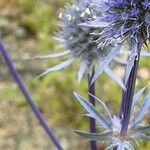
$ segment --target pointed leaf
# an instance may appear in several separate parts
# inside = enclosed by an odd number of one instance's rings
[[[107,75],[119,85],[122,89],[126,90],[126,88],[124,84],[120,78],[114,73],[116,72],[114,72],[108,67],[107,67],[104,69]]]
[[[95,82],[98,77],[102,74],[105,69],[111,61],[113,58],[114,60],[114,58],[118,53],[121,47],[120,43],[119,46],[115,49],[110,52],[106,57],[102,63],[100,67],[96,72],[94,76],[91,81],[91,85]]]
[[[137,127],[132,130],[135,132],[137,132],[147,134],[149,134],[150,132],[150,125],[145,125],[147,126]]]
[[[150,106],[150,92],[145,98],[141,106],[133,119],[131,126],[135,126],[136,124],[140,122],[140,121],[144,116],[148,110]]]
[[[148,136],[144,134],[140,134],[140,136],[139,134],[137,138],[136,136],[136,140],[137,140],[150,141],[150,136]]]
[[[78,94],[74,92],[74,94],[75,96],[82,106],[84,106],[84,107],[90,115],[91,116],[99,122],[103,127],[103,128],[108,129],[112,129],[110,127],[111,125],[109,123],[99,111],[90,103]]]
[[[145,90],[146,87],[143,88],[136,93],[133,98],[132,107],[132,111],[133,109],[133,108],[141,95],[142,95]]]
[[[93,118],[93,116],[89,114],[84,114],[82,115],[88,117]]]
[[[108,108],[104,102],[97,97],[93,95],[90,93],[88,94],[91,96],[96,100],[97,100],[97,102],[101,105],[102,105],[103,108],[105,112],[107,112],[110,119],[111,120],[112,120],[112,116]]]
[[[107,140],[107,141],[111,139],[112,137],[112,133],[110,132],[96,133],[90,133],[84,132],[77,130],[75,130],[75,134],[76,133],[80,136],[87,139],[94,141],[102,141]]]
[[[134,65],[135,60],[135,56],[131,56],[130,59],[127,64],[125,74],[125,86],[127,82],[130,75],[132,69]]]
[[[65,40],[59,37],[54,37],[53,39],[60,42],[65,42]]]
[[[141,52],[141,56],[144,57],[150,57],[150,53],[145,50],[142,50]],[[122,50],[121,49],[120,54],[129,55],[127,56],[131,55],[131,51],[129,50]]]
[[[73,63],[74,59],[70,59],[68,60],[63,62],[53,67],[49,68],[44,72],[37,77],[37,79],[42,77],[51,72],[60,70],[68,66],[72,63]]]
[[[62,53],[50,54],[42,56],[37,56],[30,58],[31,59],[40,59],[38,60],[42,59],[46,59],[55,58],[59,57],[64,56],[70,53],[69,49],[68,51],[60,52]],[[28,59],[28,60],[29,60],[29,59]]]
[[[115,62],[119,64],[119,65],[126,66],[127,65],[127,61],[121,59],[121,58],[116,57],[112,60]]]
[[[78,82],[80,83],[81,80],[85,72],[87,67],[87,63],[86,62],[82,62],[82,65],[81,63],[80,68],[78,72]]]
[[[98,28],[103,27],[101,28],[108,26],[108,23],[100,21],[102,19],[98,18],[93,21],[89,21],[84,23],[77,24],[84,27],[89,27],[90,28],[95,27],[93,28]]]

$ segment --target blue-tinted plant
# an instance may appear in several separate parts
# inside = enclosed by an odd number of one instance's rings
[[[136,82],[137,74],[140,58],[143,55],[142,48],[148,47],[150,39],[150,2],[147,0],[84,0],[74,0],[72,5],[68,4],[62,10],[60,16],[59,31],[56,36],[56,39],[60,41],[62,47],[63,47],[67,50],[60,53],[34,57],[34,59],[46,59],[62,57],[66,60],[53,67],[46,69],[39,77],[39,78],[51,72],[63,69],[73,63],[78,59],[82,62],[81,63],[78,73],[78,81],[80,81],[85,73],[88,77],[88,90],[89,102],[75,92],[75,95],[78,100],[86,109],[88,113],[87,115],[90,119],[90,133],[80,132],[82,131],[75,131],[80,135],[90,140],[91,150],[96,150],[96,145],[95,141],[109,141],[109,145],[106,149],[113,148],[119,150],[130,150],[134,149],[132,144],[142,140],[150,140],[149,136],[150,126],[140,124],[141,120],[148,110],[150,105],[150,94],[147,95],[136,114],[133,113],[133,109],[138,99],[144,91],[144,88],[134,95],[134,91]],[[120,112],[117,117],[112,115],[104,102],[95,97],[95,81],[104,71],[123,88]],[[123,63],[125,67],[124,82],[119,78],[116,75],[108,66],[111,62],[118,60],[118,54],[122,53],[121,48],[127,46],[130,51],[123,51],[128,54],[128,58],[125,64]],[[103,114],[98,111],[95,106],[95,98],[98,103],[102,105],[104,110],[108,114]],[[102,133],[96,133],[96,127],[95,120],[98,122],[103,130]],[[96,72],[94,72],[97,65],[101,65]]]
[[[98,38],[98,36],[90,35],[90,33],[95,32],[99,32],[103,29],[99,28],[99,29],[87,27],[80,26],[79,24],[81,24],[88,20],[93,18],[93,10],[88,7],[89,5],[89,0],[84,0],[82,1],[73,1],[72,5],[69,4],[65,5],[65,8],[61,10],[61,12],[59,16],[60,20],[59,26],[60,25],[61,26],[59,30],[61,31],[56,34],[56,39],[58,40],[60,45],[62,45],[66,50],[68,50],[63,53],[57,54],[53,56],[56,57],[64,56],[68,55],[68,59],[60,64],[54,67],[48,69],[42,74],[40,75],[42,76],[52,71],[59,70],[68,66],[76,61],[76,59],[80,59],[81,63],[80,68],[78,72],[78,80],[80,81],[82,77],[85,72],[92,74],[93,68],[96,62],[97,62],[103,59],[110,51],[110,49],[111,45],[110,45],[106,48],[104,50],[100,48],[98,50],[97,45],[97,44],[93,42]],[[46,57],[50,58],[54,55],[50,55],[50,57],[48,56]],[[38,58],[42,58],[44,57],[40,57]]]
[[[99,46],[97,44],[95,41],[98,40],[99,36],[95,33],[103,32],[103,27],[85,26],[84,23],[90,20],[94,20],[95,17],[100,16],[101,16],[101,12],[97,10],[97,11],[93,10],[91,6],[90,8],[91,0],[83,0],[81,1],[72,1],[72,5],[69,4],[65,5],[65,8],[61,10],[61,12],[59,16],[60,20],[60,24],[59,22],[60,27],[59,31],[56,35],[56,39],[60,42],[60,46],[65,47],[66,51],[60,53],[47,55],[43,56],[37,56],[32,59],[47,59],[61,57],[65,58],[66,60],[55,66],[47,69],[41,74],[38,78],[42,77],[47,74],[51,72],[63,69],[73,63],[77,60],[79,59],[81,62],[78,73],[78,81],[80,82],[84,74],[86,74],[88,79],[88,91],[94,95],[95,95],[95,86],[94,81],[91,85],[91,81],[93,77],[94,73],[95,66],[100,64],[102,65],[101,70],[101,72],[105,72],[107,74],[114,80],[124,89],[126,88],[120,78],[118,78],[114,72],[108,67],[108,65],[111,61],[111,60],[115,59],[117,55],[121,45],[116,43],[115,41],[104,46],[103,45]],[[92,132],[96,132],[96,129],[95,120],[94,120],[90,118],[90,131]],[[95,102],[94,98],[89,95],[89,101],[95,106]],[[95,142],[91,142],[91,149],[94,150],[96,149],[96,145]]]
[[[72,1],[72,5],[69,4],[65,5],[65,8],[61,10],[61,12],[59,16],[60,20],[59,24],[60,28],[59,27],[59,32],[57,33],[55,38],[59,41],[59,46],[62,46],[66,51],[55,54],[53,54],[42,56],[37,56],[32,58],[35,59],[48,59],[60,57],[64,57],[66,60],[55,66],[47,69],[39,76],[39,78],[51,72],[63,69],[73,63],[77,60],[79,59],[81,61],[78,73],[78,81],[80,82],[84,74],[84,73],[92,75],[93,73],[93,68],[97,65],[101,64],[104,65],[105,63],[105,69],[103,66],[102,72],[104,71],[123,88],[125,88],[122,82],[115,74],[110,68],[108,68],[107,64],[109,64],[112,59],[114,59],[118,52],[116,48],[121,46],[119,45],[116,46],[116,42],[110,43],[112,44],[108,44],[105,47],[101,46],[98,47],[96,42],[94,41],[98,40],[99,36],[95,34],[90,34],[93,33],[98,33],[102,31],[103,27],[86,26],[83,24],[87,21],[92,20],[97,16],[101,16],[101,12],[99,11],[95,11],[90,7],[89,6],[92,0],[82,0],[84,1],[74,0],[76,1]]]
[[[126,44],[128,44],[131,52],[128,57],[127,64],[125,69],[124,82],[126,88],[123,92],[122,97],[122,103],[119,117],[120,127],[119,136],[121,139],[127,136],[132,123],[131,121],[132,106],[134,102],[133,99],[134,92],[137,75],[137,71],[140,59],[141,54],[141,50],[144,45],[148,45],[150,38],[150,2],[146,0],[140,1],[142,0],[130,0],[132,1],[126,0],[93,0],[89,7],[94,7],[94,10],[100,10],[103,16],[96,16],[95,20],[88,21],[83,25],[87,26],[98,27],[103,27],[102,31],[98,33],[92,33],[100,37],[96,41],[99,47],[103,46],[104,47],[111,43],[115,41],[120,45],[120,48]],[[96,72],[91,81],[91,84],[95,82],[95,81],[102,73],[104,69],[108,64],[105,62],[108,62],[108,58],[105,58],[98,70]],[[112,145],[118,147],[116,148],[120,150],[125,149],[133,149],[127,144],[120,145],[120,142],[117,144]],[[145,109],[145,106],[141,106],[141,112],[143,113],[149,109]],[[149,105],[149,99],[146,105]],[[120,51],[119,47],[115,48]],[[104,124],[108,126],[111,124]],[[103,121],[106,123],[106,119]],[[148,99],[150,98],[145,98]],[[102,117],[104,120],[103,116]]]
[[[131,45],[141,43],[146,43],[150,38],[150,2],[147,0],[99,0],[93,0],[93,4],[96,8],[101,10],[103,16],[99,18],[99,22],[100,21],[104,23],[106,27],[101,34],[104,35],[100,37],[99,41],[108,40],[115,38],[120,38],[120,41],[129,40],[129,41]],[[131,43],[132,39],[135,43]]]
[[[125,42],[129,45],[129,49],[131,53],[128,58],[125,74],[124,79],[124,83],[126,87],[126,91],[123,91],[122,102],[121,110],[120,115],[121,118],[125,118],[123,120],[122,134],[126,133],[126,128],[130,118],[131,109],[132,101],[135,85],[137,73],[137,70],[141,54],[141,50],[144,44],[147,46],[148,41],[149,43],[150,36],[149,38],[150,32],[150,5],[149,7],[150,2],[146,0],[142,1],[138,0],[131,0],[133,1],[125,0],[101,0],[103,1],[97,0],[93,0],[90,7],[94,7],[95,10],[101,10],[102,16],[96,16],[96,17],[95,21],[87,22],[86,24],[95,27],[99,26],[100,27],[104,27],[103,31],[95,35],[99,35],[99,39],[97,41],[98,45],[102,45],[106,47],[107,43],[112,43],[115,39],[120,45],[124,46]],[[102,73],[104,67],[105,69],[106,65],[107,58],[104,62],[104,66],[101,65],[99,69],[96,72],[91,82],[93,83]]]
[[[57,148],[58,150],[62,150],[62,147],[59,141],[51,129],[48,125],[37,106],[34,103],[30,95],[23,82],[18,73],[14,67],[14,66],[4,46],[2,42],[0,40],[0,52],[4,58],[5,61],[11,74],[16,82],[18,86],[25,98],[25,99],[31,108],[39,122],[49,137],[53,142]]]
[[[127,132],[126,133],[122,135],[121,132],[123,124],[122,119],[118,116],[112,115],[110,111],[107,107],[105,103],[96,97],[90,94],[93,98],[95,98],[99,105],[101,105],[105,113],[106,114],[103,114],[99,111],[85,99],[83,97],[76,93],[74,93],[75,96],[82,106],[87,110],[88,114],[86,114],[86,115],[95,119],[100,127],[102,131],[99,133],[93,133],[83,132],[78,130],[74,131],[81,136],[89,140],[104,142],[109,142],[109,143],[106,149],[108,149],[115,148],[117,145],[117,150],[134,150],[133,144],[138,144],[139,141],[146,140],[150,141],[150,125],[145,125],[141,123],[141,121],[148,110],[150,106],[150,93],[145,97],[143,102],[141,104],[135,115],[133,112],[134,108],[137,101],[143,92],[144,92],[145,88],[143,88],[135,94],[133,98],[133,102],[131,107],[132,109],[131,113],[132,111],[131,119],[127,128]]]
[[[95,20],[95,21],[90,22],[88,23],[93,25],[91,26],[96,26],[97,28],[97,23],[99,27],[105,27],[102,32],[99,33],[99,38],[97,41],[98,45],[107,45],[107,43],[111,43],[112,42],[116,39],[121,45],[125,44],[125,41],[129,46],[129,50],[133,52],[132,53],[129,58],[128,65],[130,65],[128,72],[128,74],[126,77],[126,81],[129,76],[131,69],[132,68],[134,63],[134,59],[140,58],[139,57],[141,50],[141,48],[144,44],[147,45],[150,39],[150,2],[147,0],[142,0],[144,1],[138,0],[93,0],[91,4],[91,7],[96,10],[101,10],[102,16],[97,16]],[[101,73],[100,68],[95,75],[92,81],[93,83]]]

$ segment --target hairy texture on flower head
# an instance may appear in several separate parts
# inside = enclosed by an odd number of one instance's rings
[[[96,16],[101,16],[101,12],[98,10],[95,11],[90,5],[92,0],[72,0],[72,5],[69,4],[65,5],[65,8],[61,10],[61,12],[59,16],[60,20],[60,26],[59,31],[56,35],[56,39],[60,41],[60,45],[62,44],[63,46],[67,51],[56,54],[50,54],[50,55],[34,57],[36,59],[44,59],[48,58],[65,57],[66,60],[55,66],[47,69],[41,74],[38,78],[43,76],[53,71],[57,71],[58,70],[63,69],[73,63],[78,59],[82,60],[81,61],[80,67],[78,73],[78,81],[80,82],[85,72],[86,73],[91,74],[95,65],[97,65],[102,64],[100,72],[102,73],[104,72],[107,74],[116,82],[123,88],[125,89],[125,87],[122,82],[120,78],[117,77],[115,73],[114,73],[109,69],[108,68],[109,63],[115,58],[119,51],[115,49],[117,44],[115,42],[111,43],[107,43],[107,47],[102,45],[98,46],[96,41],[97,41],[99,37],[98,33],[102,31],[104,27],[97,27],[84,25],[88,22],[94,20],[98,17]]]
[[[100,42],[104,40],[109,40],[113,38],[118,38],[122,40],[128,39],[129,41],[131,38],[136,40],[134,40],[135,43],[142,42],[142,43],[148,41],[146,40],[150,40],[150,1],[148,0],[102,0],[104,1],[98,0],[94,0],[93,4],[95,7],[101,8],[102,5],[104,7],[101,10],[103,14],[103,17],[100,18],[100,20],[108,24],[102,33],[102,35],[99,40]]]
[[[80,24],[84,23],[89,20],[93,20],[94,16],[99,15],[100,15],[98,11],[94,12],[93,9],[88,7],[90,3],[91,0],[84,0],[82,1],[77,1],[72,5],[67,5],[60,15],[60,17],[62,24],[61,32],[57,35],[59,39],[62,39],[64,44],[65,44],[65,48],[70,50],[72,55],[72,57],[81,58],[81,60],[87,63],[87,65],[91,66],[95,64],[95,62],[100,60],[104,58],[109,52],[111,48],[111,45],[104,49],[100,48],[97,48],[97,45],[95,41],[96,39],[97,41],[98,37],[97,35],[92,35],[93,32],[97,33],[102,31],[102,28],[87,27]]]

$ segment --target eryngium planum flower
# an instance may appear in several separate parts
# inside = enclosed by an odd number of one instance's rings
[[[90,20],[92,20],[97,16],[101,15],[102,14],[98,11],[94,11],[89,5],[91,2],[91,0],[85,0],[79,1],[75,0],[72,5],[69,4],[65,5],[65,8],[61,10],[61,12],[59,16],[60,18],[60,27],[59,31],[56,35],[56,39],[59,40],[60,44],[67,50],[64,52],[44,56],[34,57],[38,59],[51,58],[62,57],[66,59],[66,60],[55,66],[47,69],[38,77],[41,77],[45,75],[50,72],[59,70],[64,68],[75,62],[78,58],[81,62],[81,64],[78,73],[78,81],[80,81],[85,73],[87,73],[92,74],[93,68],[96,64],[101,64],[105,58],[105,60],[103,64],[102,72],[105,71],[113,80],[117,81],[120,86],[124,88],[124,86],[120,79],[118,79],[114,73],[113,71],[108,68],[108,65],[111,61],[117,54],[117,52],[114,42],[113,44],[109,44],[106,46],[102,48],[103,47],[98,47],[96,42],[95,42],[98,38],[99,36],[95,34],[90,34],[93,33],[97,33],[102,32],[103,28],[88,26],[84,26],[84,23]]]
[[[91,24],[96,27],[98,23],[99,27],[104,27],[103,31],[99,33],[99,37],[97,41],[98,45],[103,45],[103,46],[113,42],[114,42],[115,39],[116,41],[123,45],[126,41],[129,46],[129,50],[132,52],[128,59],[127,66],[126,73],[129,74],[134,64],[134,60],[139,58],[141,54],[141,50],[144,42],[147,46],[147,44],[150,40],[150,1],[146,0],[93,0],[91,4],[89,5],[95,10],[100,10],[102,14],[102,16],[97,16],[97,18],[93,21],[89,22],[89,24]],[[93,82],[94,80],[102,73],[98,70],[94,76]],[[128,79],[128,75],[126,75],[126,79]]]
[[[135,39],[134,42],[139,43],[137,42],[144,43],[148,40],[150,40],[150,1],[148,0],[100,0],[93,0],[93,6],[95,6],[95,8],[99,8],[102,11],[103,15],[104,16],[99,19],[102,21],[107,25],[102,34],[101,38],[99,39],[100,41],[105,39],[106,41],[111,39],[114,38],[120,38],[121,40],[130,39],[128,40]]]
[[[118,147],[117,148],[117,150],[134,150],[134,145],[143,140],[144,141],[145,140],[149,141],[150,139],[150,125],[145,125],[141,123],[141,121],[146,113],[148,113],[150,106],[150,93],[146,96],[140,106],[136,111],[135,106],[138,100],[142,94],[144,92],[145,88],[143,88],[136,93],[133,98],[132,111],[132,113],[128,129],[125,135],[121,136],[122,120],[119,118],[121,117],[113,116],[110,111],[107,107],[105,103],[96,97],[92,95],[96,100],[102,107],[105,113],[106,114],[103,114],[97,109],[91,105],[88,101],[78,94],[74,93],[75,96],[80,103],[86,110],[88,112],[87,116],[94,118],[97,122],[101,129],[101,133],[92,133],[84,132],[77,130],[75,130],[75,132],[84,138],[90,140],[103,142],[102,141],[110,142],[106,149],[110,149]]]

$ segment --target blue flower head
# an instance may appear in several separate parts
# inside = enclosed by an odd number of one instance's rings
[[[81,1],[73,1],[73,5],[66,5],[61,14],[60,13],[60,18],[62,23],[62,27],[60,32],[58,33],[57,37],[63,41],[63,45],[64,43],[66,49],[70,50],[72,57],[77,58],[81,58],[81,60],[91,67],[95,62],[96,61],[101,59],[107,55],[109,50],[108,48],[105,49],[97,48],[97,46],[96,42],[93,42],[99,37],[96,35],[91,35],[92,32],[101,32],[102,30],[102,28],[97,29],[97,28],[92,27],[88,27],[81,25],[83,23],[91,19],[91,21],[94,17],[94,13],[93,9],[88,7],[89,5],[90,0],[85,0]],[[97,11],[97,15],[99,15]]]
[[[98,0],[94,0],[93,5],[94,3],[94,6],[101,9],[103,16],[100,20],[106,24],[107,24],[106,28],[104,30],[100,39],[101,40],[106,40],[114,38],[116,39],[117,38],[122,40],[129,39],[127,40],[135,39],[134,42],[139,43],[137,42],[143,43],[150,39],[150,1],[148,0],[102,0],[104,1]],[[101,8],[102,6],[103,8],[102,10]]]
[[[126,41],[127,43],[131,52],[131,54],[128,58],[128,60],[126,70],[126,82],[128,78],[132,68],[134,64],[134,60],[139,59],[141,54],[141,49],[143,48],[143,44],[145,43],[147,47],[147,42],[149,42],[150,40],[150,1],[148,0],[92,0],[92,1],[90,5],[96,12],[97,10],[101,11],[102,16],[96,16],[94,20],[88,22],[87,24],[91,25],[94,27],[103,27],[103,30],[97,34],[100,37],[95,41],[98,43],[99,47],[105,47],[109,42],[109,44],[114,42],[115,41],[121,45],[123,46]],[[101,76],[101,69],[102,68],[98,69],[93,78],[92,82],[93,82],[97,79],[100,74]]]
[[[90,21],[95,20],[94,18],[101,15],[101,12],[97,10],[97,11],[93,10],[93,8],[88,6],[91,4],[91,0],[81,0],[79,1],[75,0],[72,5],[69,4],[65,5],[65,8],[61,10],[61,12],[59,16],[60,20],[60,26],[61,24],[59,31],[56,35],[56,39],[60,41],[60,45],[64,45],[63,46],[67,51],[61,53],[49,55],[41,57],[35,57],[38,58],[51,58],[62,57],[67,58],[67,60],[62,62],[59,64],[53,67],[49,68],[38,77],[40,77],[50,72],[59,70],[64,68],[75,62],[77,59],[81,60],[81,64],[78,73],[78,81],[80,81],[85,72],[86,73],[92,73],[93,69],[94,66],[98,64],[103,62],[102,66],[106,66],[107,67],[103,67],[106,73],[110,76],[115,80],[119,81],[119,83],[123,88],[123,85],[120,80],[121,79],[118,80],[115,76],[115,75],[107,66],[114,57],[116,56],[117,52],[115,45],[115,43],[111,43],[104,47],[98,47],[96,42],[95,42],[99,37],[98,33],[102,31],[104,27],[96,27],[83,25],[87,22]],[[111,50],[113,52],[110,54]],[[95,34],[90,34],[93,33]]]

